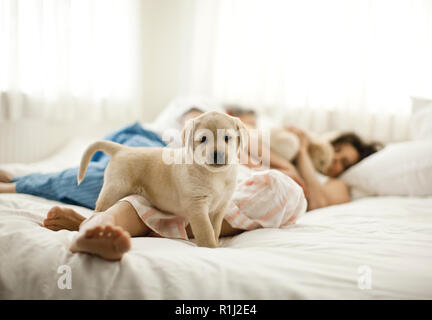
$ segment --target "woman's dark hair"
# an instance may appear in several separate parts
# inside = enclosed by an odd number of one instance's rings
[[[229,104],[225,105],[224,106],[224,107],[228,114],[235,117],[238,117],[246,115],[250,115],[254,116],[257,114],[256,113],[253,109],[245,108],[239,105]]]
[[[338,136],[338,137],[331,141],[331,144],[334,146],[341,144],[347,143],[352,145],[359,153],[359,158],[358,162],[383,148],[383,144],[378,142],[373,142],[367,143],[362,140],[358,135],[352,132],[347,132]]]

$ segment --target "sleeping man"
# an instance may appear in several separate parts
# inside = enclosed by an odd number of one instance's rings
[[[308,209],[350,201],[348,188],[340,180],[332,178],[324,184],[319,183],[311,161],[306,152],[301,151],[297,162],[298,170],[291,164],[271,155],[270,164],[279,170],[258,170],[240,165],[237,181],[237,186],[228,208],[222,225],[221,236],[231,236],[246,230],[266,227],[279,228],[295,223],[296,219]],[[171,214],[155,210],[145,198],[135,195],[129,195],[104,212],[99,212],[87,219],[72,209],[55,206],[48,213],[43,225],[52,230],[79,230],[70,247],[71,251],[95,254],[107,260],[119,260],[130,248],[130,237],[143,236],[157,236],[182,239],[188,239],[194,237],[187,220]],[[98,152],[93,158],[87,172],[86,178],[78,187],[76,181],[78,167],[51,174],[33,174],[22,177],[12,177],[4,172],[0,173],[0,192],[32,194],[50,199],[94,209],[95,203],[102,186],[104,170],[109,160],[108,156]],[[348,135],[334,141],[335,159],[329,170],[329,176],[335,177],[348,167],[368,155],[369,150],[357,140],[347,140]],[[144,129],[137,123],[107,136],[106,139],[130,146],[151,146],[164,147],[165,143],[157,133]],[[205,109],[198,106],[189,107],[178,118],[180,124],[201,114]],[[302,149],[307,150],[308,141],[299,129],[291,128],[300,138]],[[302,187],[306,189],[307,202]],[[237,114],[241,120],[243,114]]]

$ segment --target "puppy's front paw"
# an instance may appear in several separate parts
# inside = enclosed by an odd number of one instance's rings
[[[218,248],[219,247],[217,243],[200,242],[197,242],[197,245],[200,247],[214,248]]]

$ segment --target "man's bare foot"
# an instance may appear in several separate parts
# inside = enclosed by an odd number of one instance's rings
[[[123,228],[111,225],[102,225],[104,226],[99,226],[84,228],[84,230],[80,231],[76,238],[74,239],[70,248],[71,252],[83,252],[97,255],[105,259],[114,261],[122,258],[123,254],[130,250],[131,246],[130,238],[130,234],[123,229]]]
[[[10,173],[4,170],[1,170],[0,168],[0,182],[7,183],[8,183],[13,179],[13,175]]]
[[[51,230],[56,231],[65,229],[72,231],[78,231],[80,225],[86,218],[75,211],[75,210],[63,207],[56,206],[51,208],[47,214],[47,216],[43,223],[45,227]]]

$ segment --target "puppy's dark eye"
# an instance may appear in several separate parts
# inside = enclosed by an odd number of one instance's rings
[[[207,139],[206,136],[203,136],[200,141],[202,143],[206,142]]]
[[[230,136],[225,136],[225,142],[227,142],[232,138]]]

